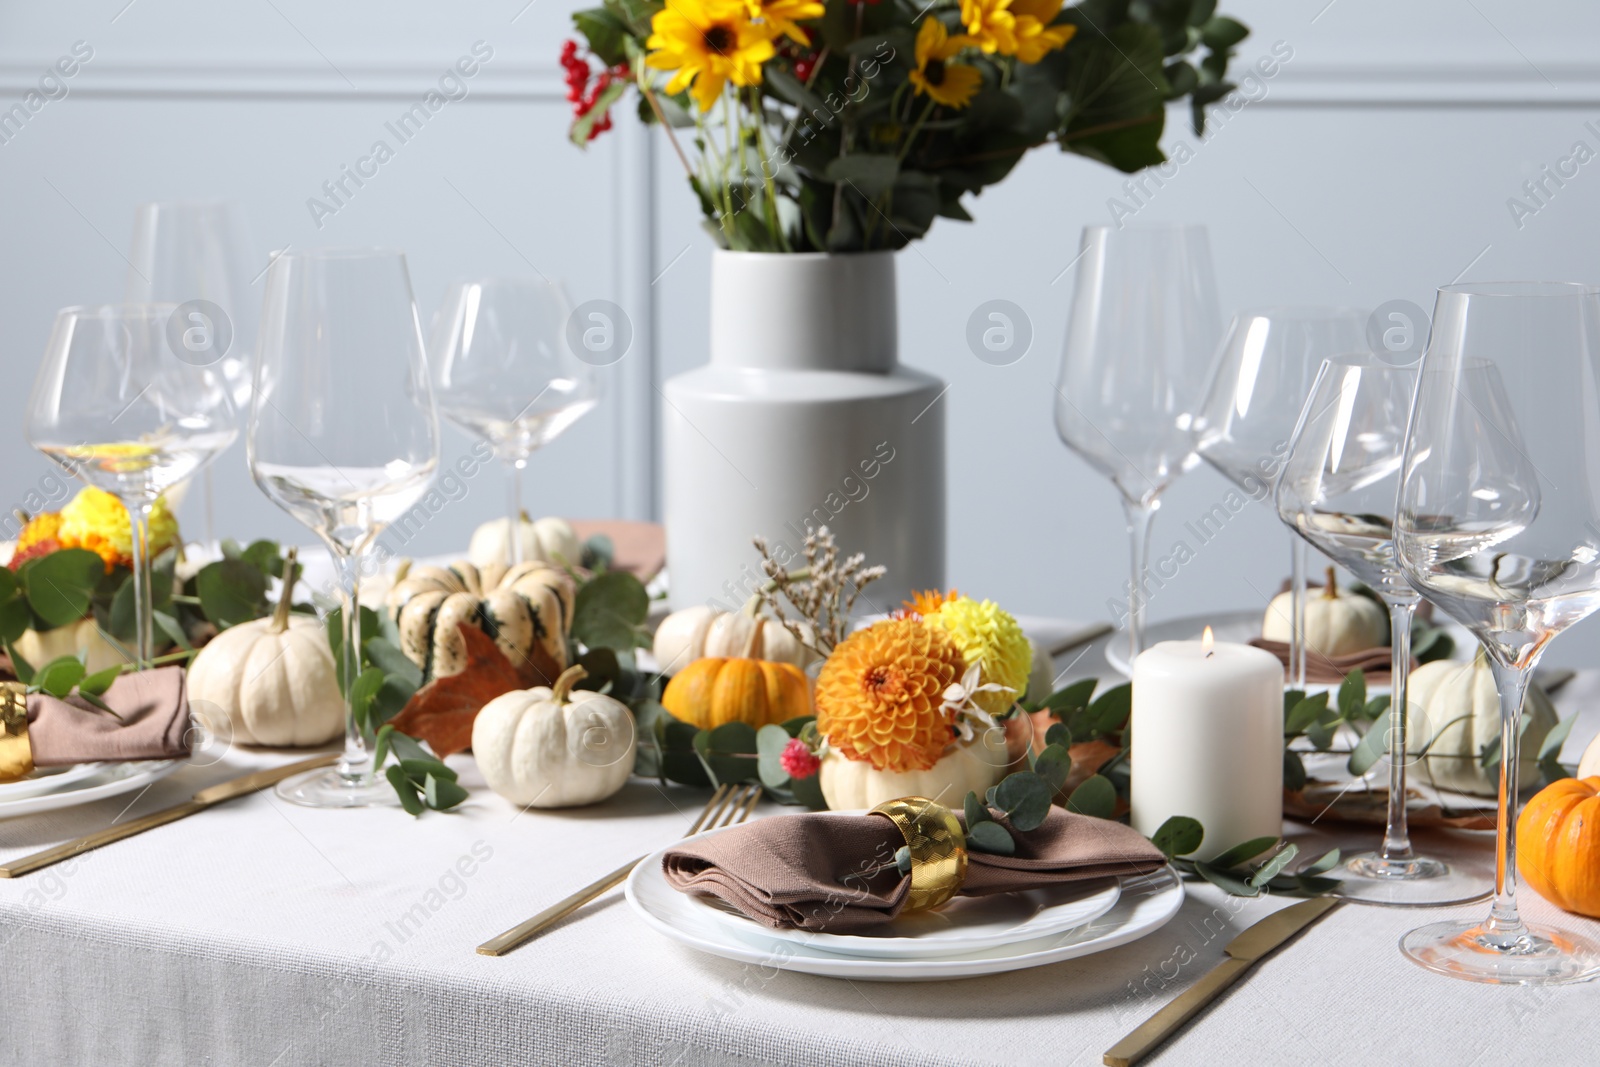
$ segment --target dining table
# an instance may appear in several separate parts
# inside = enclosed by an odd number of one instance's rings
[[[397,806],[324,811],[291,805],[267,789],[24,876],[0,881],[0,971],[8,992],[0,1061],[96,1064],[407,1065],[423,1064],[840,1065],[1088,1064],[1219,962],[1230,939],[1293,898],[1232,898],[1208,883],[1189,883],[1182,907],[1166,925],[1127,945],[1061,963],[980,978],[899,984],[817,977],[712,957],[670,941],[643,925],[618,891],[604,896],[504,957],[479,955],[475,947],[633,857],[655,851],[683,833],[701,811],[708,791],[635,777],[606,804],[567,810],[523,809],[487,790],[469,754],[449,758],[472,795],[457,811],[408,817]],[[1260,965],[1146,1061],[1153,1064],[1592,1064],[1600,1044],[1600,984],[1536,987],[1482,985],[1445,979],[1407,962],[1397,947],[1403,933],[1428,921],[1483,912],[1483,903],[1439,910],[1341,906]],[[183,802],[200,788],[307,754],[203,746],[185,767],[132,795],[0,821],[0,863]],[[1600,670],[1582,670],[1557,692],[1557,709],[1579,718],[1563,749],[1569,764],[1600,729]],[[1285,826],[1306,854],[1373,844],[1377,829],[1318,820]],[[1492,855],[1492,832],[1421,830],[1417,839],[1441,856]],[[1055,659],[1062,678],[1111,677],[1101,640]],[[1525,887],[1517,898],[1527,917],[1600,936],[1600,922],[1562,913]],[[1067,619],[1024,619],[1031,636],[1045,646],[1078,626]],[[762,802],[756,819],[795,810]]]

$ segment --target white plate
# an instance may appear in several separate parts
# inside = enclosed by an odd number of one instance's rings
[[[946,980],[994,974],[1035,967],[1101,952],[1143,937],[1168,922],[1180,907],[1185,894],[1177,873],[1169,865],[1151,875],[1121,879],[1121,897],[1111,909],[1089,924],[1068,932],[964,954],[930,959],[880,959],[840,955],[818,948],[802,940],[783,940],[753,923],[735,928],[712,918],[709,909],[667,883],[660,867],[664,848],[637,865],[626,883],[626,898],[636,914],[652,929],[679,943],[726,959],[796,972],[847,979],[912,982]]]
[[[37,768],[26,778],[15,782],[0,784],[0,801],[10,801],[58,791],[71,787],[101,772],[104,765],[99,763],[88,763],[59,767]]]
[[[98,773],[77,783],[76,787],[42,795],[0,801],[0,819],[32,814],[85,804],[137,790],[165,777],[184,765],[186,761],[166,760],[102,764]]]

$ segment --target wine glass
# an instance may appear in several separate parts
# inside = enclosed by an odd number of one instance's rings
[[[238,432],[236,412],[221,374],[205,353],[195,354],[172,340],[181,330],[175,320],[176,307],[168,303],[71,307],[59,311],[28,404],[24,431],[29,442],[75,476],[120,498],[129,513],[132,548],[135,619],[135,664],[146,667],[152,659],[153,629],[148,521],[153,505],[162,492],[191,475],[234,442]]]
[[[1600,288],[1576,283],[1496,283],[1445,286],[1439,292],[1411,415],[1395,522],[1396,551],[1406,578],[1440,609],[1474,632],[1485,651],[1498,686],[1502,716],[1495,895],[1484,922],[1443,921],[1414,930],[1402,939],[1402,952],[1421,966],[1454,977],[1490,983],[1539,984],[1600,976],[1600,943],[1562,929],[1526,924],[1517,912],[1516,829],[1521,713],[1529,679],[1549,641],[1600,605]]]
[[[434,476],[439,454],[438,428],[420,326],[404,255],[388,249],[285,251],[274,260],[267,276],[247,441],[249,467],[258,486],[272,501],[320,536],[335,562],[343,594],[340,674],[348,698],[359,669],[359,581],[364,557],[383,529],[420,500]],[[375,784],[367,731],[347,704],[345,750],[336,767],[281,783],[277,792],[286,799],[311,807],[358,807],[388,799]]]
[[[247,409],[253,368],[251,352],[256,340],[258,303],[249,289],[254,275],[247,232],[237,206],[225,201],[167,201],[140,204],[136,210],[125,295],[129,302],[169,302],[181,306],[180,342],[191,352],[212,357],[239,410]],[[203,469],[203,525],[205,542],[215,542],[212,467]]]
[[[1369,585],[1389,608],[1392,651],[1387,824],[1381,847],[1348,859],[1338,895],[1347,899],[1388,906],[1433,906],[1481,899],[1491,887],[1490,873],[1464,864],[1449,865],[1413,851],[1407,824],[1407,683],[1411,656],[1409,634],[1419,595],[1407,582],[1395,557],[1392,517],[1399,484],[1406,423],[1417,382],[1416,365],[1396,366],[1369,353],[1333,357],[1322,364],[1293,435],[1275,496],[1279,517],[1298,535]],[[1383,729],[1382,718],[1371,728]]]
[[[1221,345],[1201,412],[1198,453],[1210,464],[1252,498],[1271,504],[1298,417],[1324,358],[1363,350],[1367,312],[1350,307],[1274,307],[1241,311],[1233,316]],[[1289,682],[1298,689],[1306,685],[1306,663],[1303,646],[1305,581],[1307,541],[1291,534],[1291,628]]]
[[[575,357],[567,341],[566,326],[572,310],[561,284],[544,280],[507,278],[454,282],[448,289],[434,324],[431,350],[435,392],[440,411],[455,424],[486,439],[508,469],[508,566],[523,561],[525,516],[521,501],[521,474],[533,451],[557,437],[597,404],[600,392],[593,367]]]
[[[1207,230],[1201,225],[1131,225],[1121,229],[1099,224],[1083,229],[1077,277],[1055,400],[1055,425],[1064,443],[1115,484],[1121,494],[1130,537],[1131,563],[1127,615],[1131,661],[1144,646],[1145,578],[1151,523],[1162,493],[1175,478],[1196,464],[1197,408],[1203,397],[1205,375],[1221,331]]]

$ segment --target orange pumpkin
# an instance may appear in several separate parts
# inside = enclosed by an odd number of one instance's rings
[[[757,729],[811,713],[810,686],[804,673],[792,663],[760,660],[763,627],[754,627],[742,657],[700,657],[670,679],[662,698],[662,705],[676,718],[702,729],[712,729],[730,722],[744,722]]]
[[[1600,775],[1581,779],[1568,778],[1556,781],[1535,795],[1526,805],[1517,823],[1517,861],[1527,883],[1547,900],[1568,911],[1600,919]]]

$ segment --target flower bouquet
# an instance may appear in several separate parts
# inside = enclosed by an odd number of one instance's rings
[[[634,86],[643,121],[664,124],[718,244],[733,250],[778,252],[894,250],[925,234],[936,217],[971,220],[962,199],[1004,178],[1026,152],[1049,144],[1131,173],[1166,159],[1159,146],[1168,103],[1189,98],[1197,133],[1204,122],[1204,108],[1234,88],[1225,79],[1231,51],[1249,32],[1238,21],[1215,14],[1215,0],[1092,0],[1063,10],[1062,0],[826,0],[605,0],[603,6],[574,13],[574,23],[601,70],[597,71],[570,40],[561,55],[575,112],[570,138],[581,146],[611,126],[611,111]]]

